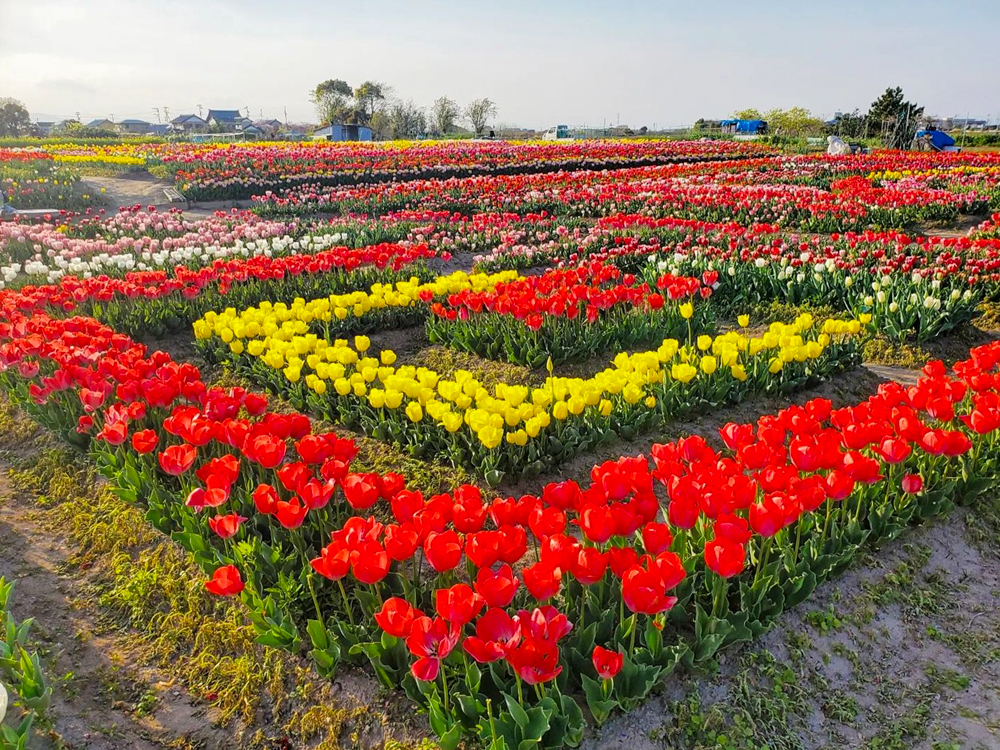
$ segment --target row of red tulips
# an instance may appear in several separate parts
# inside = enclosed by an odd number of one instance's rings
[[[565,269],[549,269],[543,274],[518,278],[484,291],[465,290],[431,304],[426,326],[431,341],[478,354],[489,359],[506,359],[537,368],[550,364],[585,360],[608,350],[620,351],[664,337],[688,338],[692,331],[702,332],[708,329],[708,307],[693,302],[710,298],[719,274],[705,273],[704,284],[697,278],[663,274],[649,283],[600,261]]]

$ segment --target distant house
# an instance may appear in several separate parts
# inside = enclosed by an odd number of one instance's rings
[[[214,110],[210,109],[205,120],[209,127],[217,127],[224,131],[235,131],[242,128],[246,120],[239,110]]]
[[[56,122],[46,121],[44,122],[40,121],[35,123],[34,129],[38,136],[43,137],[49,136],[52,132],[55,126]]]
[[[372,141],[372,128],[363,125],[331,123],[331,124],[313,131],[313,138],[317,140],[342,141]]]
[[[86,124],[86,127],[90,128],[106,130],[117,130],[118,128],[117,124],[108,119],[94,119]]]
[[[258,139],[264,135],[263,129],[252,123],[251,124],[242,126],[239,131],[249,138]]]
[[[271,137],[277,134],[283,125],[279,120],[273,119],[266,119],[254,122],[253,126],[257,128],[265,135]]]
[[[147,132],[151,124],[143,120],[133,119],[124,119],[119,124],[119,128],[126,133],[133,134],[143,134]]]
[[[163,136],[167,134],[170,126],[167,124],[149,124],[148,128],[146,132],[150,135]]]
[[[170,131],[180,133],[198,132],[206,127],[206,121],[197,115],[191,114],[185,114],[174,118],[169,125]]]

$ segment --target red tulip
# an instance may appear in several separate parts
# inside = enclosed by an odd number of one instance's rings
[[[132,438],[132,447],[137,453],[144,454],[151,453],[156,447],[158,440],[158,434],[153,430],[147,429],[133,433]]]
[[[492,608],[476,621],[476,635],[467,637],[463,643],[464,650],[479,663],[489,663],[506,657],[510,650],[520,642],[522,635],[519,619],[510,617],[502,608]]]
[[[367,584],[373,584],[383,580],[388,573],[390,565],[390,560],[386,551],[378,542],[371,540],[360,549],[357,557],[352,564],[353,575],[361,582]]]
[[[311,565],[316,572],[327,579],[334,581],[340,580],[350,571],[351,563],[350,551],[338,543],[331,543],[322,549],[319,557],[311,560]]]
[[[416,619],[424,616],[420,610],[415,608],[402,598],[393,597],[386,600],[379,612],[375,613],[374,618],[383,631],[396,638],[407,638],[412,630],[412,626]]]
[[[448,656],[458,643],[461,633],[460,626],[454,623],[449,623],[441,618],[432,619],[426,616],[419,616],[413,622],[411,631],[406,640],[407,646],[411,654],[419,657],[412,666],[411,670],[415,678],[422,681],[432,681],[436,679],[440,669],[441,660]]]
[[[585,585],[592,585],[603,579],[609,566],[610,555],[594,547],[581,547],[578,551],[576,557],[568,568],[579,582]]]
[[[622,579],[622,595],[626,606],[631,612],[649,615],[655,615],[673,606],[677,601],[675,597],[666,594],[666,587],[658,569],[648,570],[640,566],[635,566],[626,571]]]
[[[513,599],[519,586],[519,580],[514,576],[511,566],[503,563],[495,572],[489,568],[480,568],[477,576],[475,588],[477,592],[484,600],[489,607],[507,607]]]
[[[673,540],[670,528],[667,524],[659,523],[649,523],[644,526],[642,530],[642,535],[643,543],[647,553],[654,555],[654,556],[669,548]]]
[[[435,596],[435,607],[439,616],[449,622],[461,626],[475,619],[486,603],[484,598],[477,593],[467,584],[460,583],[446,589],[437,589]]]
[[[168,474],[178,476],[189,470],[193,464],[196,457],[197,451],[194,446],[186,444],[167,447],[163,452],[158,454],[159,463],[162,469]]]
[[[562,574],[561,570],[550,563],[540,561],[522,570],[522,575],[527,589],[536,600],[542,602],[556,595],[560,591]]]
[[[562,672],[562,667],[559,663],[559,655],[558,648],[555,644],[533,639],[523,639],[518,645],[507,654],[507,661],[523,681],[529,685],[533,685],[550,681],[556,678]]]
[[[436,572],[441,573],[454,569],[460,562],[463,550],[462,542],[458,534],[452,530],[448,530],[439,533],[433,532],[428,535],[424,545],[424,551],[427,561]]]
[[[206,582],[205,587],[211,593],[218,596],[229,596],[238,595],[245,587],[239,571],[234,565],[227,565],[216,569],[211,580]]]
[[[208,523],[211,529],[222,539],[228,539],[235,535],[238,531],[242,523],[248,519],[234,513],[229,515],[217,516],[209,519]]]
[[[903,478],[901,483],[903,491],[909,494],[918,494],[923,488],[923,482],[922,477],[918,474],[906,474]]]
[[[743,571],[745,565],[746,553],[745,547],[740,544],[735,544],[722,539],[716,539],[705,544],[704,557],[708,568],[721,577],[728,578],[737,575]]]
[[[276,512],[278,503],[280,498],[277,492],[271,485],[261,484],[255,490],[252,497],[257,511],[264,515],[271,515]]]
[[[606,649],[598,645],[594,648],[592,656],[592,662],[599,677],[606,680],[613,679],[620,671],[623,665],[623,655],[618,652]]]

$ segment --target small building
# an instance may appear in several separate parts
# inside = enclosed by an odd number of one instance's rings
[[[313,131],[313,140],[341,141],[372,141],[372,129],[367,126],[355,124],[332,123]]]
[[[221,130],[231,132],[240,129],[246,119],[239,110],[216,110],[210,109],[205,120],[208,126],[220,128]]]
[[[54,121],[39,121],[35,123],[34,130],[39,137],[48,137],[52,132],[56,124]]]
[[[185,114],[174,118],[169,125],[170,132],[183,133],[198,132],[204,129],[207,124],[205,120],[197,115],[191,114]]]
[[[264,119],[252,123],[252,125],[260,130],[265,135],[269,137],[273,137],[280,131],[282,124],[279,120],[273,119]]]
[[[118,130],[117,124],[108,119],[95,119],[87,123],[85,127],[89,128],[107,130]]]
[[[150,123],[142,120],[134,119],[124,119],[119,124],[119,129],[126,133],[133,134],[144,134],[149,131]]]
[[[750,120],[738,119],[730,119],[719,122],[723,133],[735,135],[765,135],[768,131],[768,125],[766,121],[757,119]]]
[[[149,124],[146,132],[148,135],[165,136],[168,132],[170,126],[167,124]]]

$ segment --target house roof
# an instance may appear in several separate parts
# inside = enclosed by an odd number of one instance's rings
[[[150,124],[146,121],[137,119],[124,119],[120,121],[120,124],[139,124],[146,125]]]
[[[242,118],[242,113],[238,110],[215,110],[209,109],[206,120],[227,121],[234,121]]]
[[[114,124],[109,120],[105,118],[100,119],[95,119],[87,123],[86,127],[99,127],[105,124]]]
[[[185,114],[174,118],[170,123],[177,125],[191,123],[204,123],[205,121],[199,116],[192,114]]]

